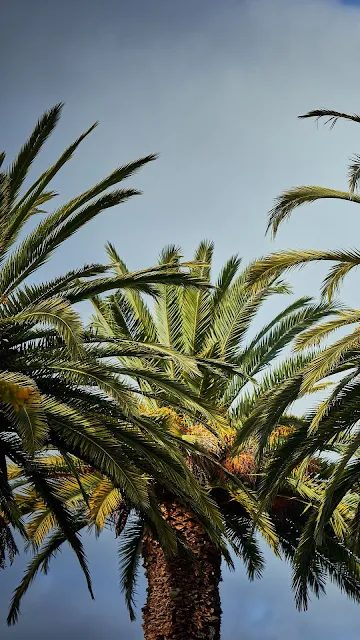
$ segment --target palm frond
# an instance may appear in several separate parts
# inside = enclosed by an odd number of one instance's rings
[[[128,288],[130,289],[126,289],[126,298],[138,323],[140,324],[142,333],[139,335],[139,339],[144,340],[145,338],[151,342],[156,341],[156,330],[154,322],[150,312],[147,306],[138,291]],[[128,274],[129,272],[124,262],[122,261],[115,248],[110,242],[105,247],[107,254],[108,254],[115,272],[120,276]]]
[[[31,135],[21,149],[16,159],[10,168],[9,173],[9,204],[11,204],[17,196],[31,166],[49,136],[55,128],[59,120],[63,104],[59,103],[49,110],[45,112],[36,125]]]
[[[360,262],[360,253],[355,249],[351,251],[342,250],[338,251],[298,250],[289,250],[271,254],[268,256],[257,261],[253,264],[249,274],[249,284],[259,281],[265,276],[278,276],[286,271],[296,268],[303,267],[306,263],[321,261],[337,261],[340,263],[329,274],[324,280],[322,292],[323,295],[333,295],[344,276],[353,268],[359,266]]]
[[[23,323],[30,322],[35,324],[39,323],[55,327],[61,337],[62,337],[70,352],[75,357],[81,355],[82,349],[81,341],[82,333],[82,326],[78,314],[72,309],[67,301],[60,298],[51,297],[45,300],[41,300],[35,304],[29,306],[15,315],[7,319],[3,318],[0,322],[6,323],[6,321],[18,323]]]
[[[227,540],[230,542],[232,549],[245,565],[249,579],[261,578],[264,567],[264,559],[255,536],[251,521],[245,518],[237,517],[233,514],[227,514],[223,512],[225,523],[225,531]]]
[[[337,368],[341,365],[348,354],[358,349],[360,336],[359,330],[357,327],[351,334],[347,335],[333,343],[324,350],[320,351],[306,367],[304,370],[304,376],[301,388],[302,392],[306,393],[319,381],[329,375],[336,372]]]
[[[360,178],[360,156],[357,154],[353,156],[351,165],[349,167],[348,172],[348,176],[349,188],[350,194],[354,193],[357,189],[359,184]]]
[[[59,527],[44,545],[43,547],[36,555],[29,564],[22,580],[20,584],[14,592],[9,611],[7,621],[9,626],[15,624],[18,618],[21,600],[26,593],[31,584],[35,578],[39,570],[47,573],[49,565],[50,559],[54,556],[61,546],[66,540],[64,533]],[[79,559],[85,576],[91,597],[93,597],[92,587],[85,556],[82,554]],[[74,527],[74,535],[86,526],[86,521],[80,520]]]
[[[37,211],[38,206],[49,200],[54,195],[51,191],[49,195],[44,191],[47,186],[67,161],[71,159],[74,152],[84,139],[93,131],[97,124],[95,123],[73,143],[68,147],[58,160],[51,168],[46,170],[26,192],[22,197],[15,205],[12,214],[12,220],[8,228],[4,239],[5,243],[5,247],[16,240],[19,232],[30,216]]]
[[[316,325],[306,330],[299,335],[297,337],[295,341],[295,349],[299,350],[311,347],[319,346],[320,343],[334,331],[344,326],[360,322],[360,311],[356,310],[347,310],[339,311],[333,310],[336,315],[335,319],[322,323]]]
[[[324,109],[319,109],[315,110],[312,110],[303,115],[299,115],[299,119],[315,118],[317,121],[324,117],[327,118],[326,124],[330,123],[330,128],[333,128],[336,123],[338,119],[343,119],[352,121],[358,123],[360,122],[360,116],[353,114],[349,114],[332,110]]]
[[[135,620],[135,591],[138,569],[141,557],[142,541],[145,527],[143,521],[139,516],[135,516],[126,527],[120,539],[119,549],[120,571],[120,586],[122,591],[125,595],[126,604],[128,609],[131,621]]]
[[[114,486],[106,477],[101,480],[96,488],[92,493],[89,504],[90,512],[90,520],[95,526],[98,533],[104,528],[106,521],[117,509],[121,500],[121,495],[119,489],[114,487]]]
[[[209,291],[197,289],[185,291],[182,302],[183,308],[181,315],[178,311],[178,316],[182,317],[183,323],[184,346],[187,352],[191,354],[199,353],[204,341],[204,334],[208,329],[212,310],[211,297]],[[199,262],[205,265],[191,270],[194,277],[198,277],[210,283],[210,274],[212,258],[214,247],[213,242],[202,241],[196,251],[194,258],[195,262]]]
[[[286,191],[275,200],[274,206],[269,213],[269,217],[267,231],[271,231],[272,235],[276,236],[277,231],[281,223],[290,217],[293,211],[297,208],[302,205],[311,203],[321,199],[336,199],[359,203],[360,198],[357,194],[346,191],[336,190],[330,188],[322,187],[315,185],[303,186],[295,187]]]

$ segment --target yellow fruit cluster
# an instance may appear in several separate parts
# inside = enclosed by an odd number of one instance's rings
[[[15,383],[14,383],[0,379],[0,400],[5,404],[9,404],[17,411],[38,399],[39,395],[38,391],[34,387],[28,386],[21,386]]]
[[[229,471],[235,475],[239,475],[245,479],[249,480],[252,474],[256,473],[256,460],[254,454],[248,451],[244,451],[234,458],[230,458],[226,459],[224,463],[224,467]]]
[[[284,438],[288,436],[294,432],[295,431],[295,427],[289,426],[279,426],[273,430],[270,436],[270,442],[275,441],[280,438]]]

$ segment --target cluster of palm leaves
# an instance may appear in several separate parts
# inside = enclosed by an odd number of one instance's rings
[[[346,535],[346,543],[359,554],[360,530],[360,512],[359,489],[360,477],[359,438],[360,398],[359,375],[360,368],[359,353],[359,327],[360,315],[357,309],[339,307],[334,313],[334,317],[307,329],[295,340],[295,349],[300,355],[314,352],[301,374],[286,385],[278,388],[267,404],[259,405],[256,420],[251,416],[245,425],[242,437],[252,435],[260,445],[267,441],[279,413],[291,404],[294,388],[305,393],[319,383],[332,384],[331,394],[307,412],[296,430],[277,451],[263,480],[261,490],[268,499],[292,470],[304,464],[317,452],[333,451],[331,470],[318,513],[310,519],[301,539],[298,554],[298,572],[306,576],[310,570],[317,547],[323,543],[325,527],[343,500],[352,505],[352,516]],[[325,251],[309,250],[289,250],[272,254],[260,260],[253,266],[249,279],[249,285],[255,282],[257,287],[262,279],[282,275],[287,271],[311,262],[324,261],[334,263],[322,283],[322,298],[331,301],[349,272],[360,264],[358,249]],[[288,218],[297,207],[323,199],[334,198],[359,204],[360,198],[356,192],[360,178],[360,156],[354,155],[348,170],[348,191],[341,191],[315,186],[300,186],[284,192],[276,201],[269,215],[268,229],[275,235],[281,223]],[[302,118],[326,118],[332,128],[340,118],[360,123],[360,117],[330,110],[316,110],[305,114]],[[330,338],[339,329],[344,333],[341,337],[321,348],[323,341]],[[356,325],[351,333],[345,332],[349,325]]]
[[[88,264],[47,282],[31,285],[31,277],[49,258],[55,249],[87,222],[106,209],[122,203],[138,193],[132,189],[109,190],[155,157],[149,156],[119,168],[85,192],[46,215],[41,207],[56,195],[47,186],[94,127],[81,136],[23,193],[24,182],[34,160],[57,123],[62,108],[59,104],[44,115],[12,165],[1,174],[1,226],[0,237],[1,271],[0,345],[1,353],[0,389],[1,399],[0,473],[1,527],[1,561],[4,565],[6,552],[13,556],[17,549],[9,525],[28,537],[9,481],[8,467],[11,462],[21,469],[21,477],[51,512],[59,532],[73,547],[90,583],[76,520],[58,495],[57,479],[50,476],[42,461],[42,452],[60,453],[74,477],[78,476],[73,460],[74,456],[103,473],[139,508],[161,528],[161,519],[150,494],[150,478],[162,477],[182,495],[195,493],[197,509],[206,519],[213,508],[204,491],[196,486],[173,442],[169,441],[159,422],[141,415],[135,393],[125,378],[130,375],[140,379],[147,374],[143,366],[130,371],[122,367],[110,367],[108,360],[120,354],[134,354],[146,360],[150,354],[152,361],[174,357],[179,366],[195,371],[196,365],[169,351],[129,341],[120,341],[102,346],[87,335],[73,304],[112,289],[120,290],[133,289],[156,297],[160,283],[171,282],[174,286],[193,287],[204,286],[189,271],[188,267],[165,265],[121,276],[112,265]],[[172,390],[173,397],[191,409],[202,411],[217,421],[217,410],[209,411],[177,385]],[[22,236],[23,226],[35,215],[42,218],[28,235]],[[171,384],[154,372],[153,383],[159,388],[171,388]]]
[[[263,560],[257,537],[258,531],[276,552],[292,562],[297,604],[306,607],[309,588],[319,595],[328,576],[357,601],[360,594],[358,547],[360,508],[354,480],[358,481],[357,333],[321,351],[319,341],[337,327],[360,320],[357,311],[341,309],[330,299],[316,303],[305,297],[289,304],[255,335],[251,335],[253,319],[270,296],[289,293],[288,284],[280,279],[284,270],[311,259],[341,260],[325,282],[325,290],[331,296],[346,273],[356,264],[356,253],[289,252],[258,261],[241,270],[238,255],[228,259],[214,285],[211,279],[213,244],[202,241],[191,262],[185,262],[176,246],[165,248],[156,267],[130,273],[113,245],[107,245],[107,264],[89,264],[40,285],[31,283],[31,276],[47,261],[56,248],[97,215],[139,193],[132,189],[111,189],[156,157],[151,155],[115,170],[99,183],[49,214],[41,209],[57,195],[48,189],[51,181],[94,127],[85,132],[27,190],[23,186],[33,162],[59,120],[60,104],[44,115],[12,165],[0,175],[1,226],[0,231],[0,414],[0,563],[17,552],[12,531],[17,530],[35,553],[11,604],[9,623],[17,619],[21,599],[39,570],[47,572],[50,560],[65,541],[74,549],[91,590],[91,581],[80,536],[85,527],[100,532],[105,526],[114,526],[119,539],[122,566],[121,579],[130,613],[134,617],[134,588],[144,537],[149,531],[169,556],[185,544],[162,515],[160,494],[163,490],[190,509],[231,566],[230,547],[246,564],[250,578],[262,572]],[[321,197],[346,197],[343,193],[310,187],[289,191],[278,203],[271,217],[273,228],[297,205]],[[288,412],[292,401],[325,387],[324,376],[344,372],[342,379],[317,410],[300,418]],[[95,310],[89,326],[84,328],[73,305],[86,299],[91,301]],[[347,199],[358,201],[354,191],[360,174],[354,162],[351,175],[351,189]],[[42,220],[24,237],[23,227],[34,214]],[[329,461],[323,453],[341,455],[338,462]],[[296,351],[284,358],[291,345]]]

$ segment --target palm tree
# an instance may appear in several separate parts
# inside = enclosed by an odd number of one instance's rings
[[[134,591],[137,569],[142,556],[148,581],[148,597],[144,612],[145,638],[173,638],[219,637],[221,613],[219,591],[221,555],[231,564],[228,547],[244,560],[250,578],[261,574],[263,561],[255,533],[258,528],[273,549],[291,561],[298,560],[297,543],[310,515],[318,512],[330,465],[313,459],[303,468],[293,472],[283,482],[270,508],[271,515],[258,511],[257,488],[264,472],[281,444],[290,437],[295,425],[303,424],[299,418],[281,413],[260,462],[255,455],[255,442],[247,442],[233,455],[230,446],[234,440],[239,441],[244,422],[255,413],[263,398],[301,372],[308,356],[297,356],[266,370],[273,359],[305,329],[334,311],[328,303],[317,305],[306,298],[293,302],[252,338],[246,339],[252,320],[262,303],[269,295],[286,289],[285,285],[272,279],[264,286],[252,291],[246,288],[248,269],[240,272],[238,257],[227,261],[215,289],[204,289],[198,297],[162,284],[162,296],[155,299],[153,312],[146,306],[144,298],[134,291],[120,291],[106,299],[94,298],[95,314],[92,331],[86,335],[87,342],[103,354],[107,347],[133,340],[152,349],[172,350],[175,346],[184,357],[191,356],[204,375],[198,379],[175,360],[154,360],[149,352],[147,362],[131,354],[118,356],[118,360],[142,392],[142,417],[156,416],[170,440],[174,437],[180,453],[218,506],[226,535],[215,545],[194,510],[194,504],[175,495],[171,487],[155,478],[154,494],[161,511],[177,540],[177,554],[169,552],[168,540],[161,537],[146,513],[135,505],[107,478],[73,458],[80,480],[70,474],[61,457],[45,459],[50,474],[55,475],[62,502],[75,512],[80,528],[89,525],[99,531],[105,526],[113,525],[120,541],[121,583],[130,612],[134,618]],[[359,598],[358,560],[344,543],[354,504],[345,503],[338,506],[307,574],[299,570],[300,562],[294,562],[293,584],[299,606],[307,606],[309,587],[318,595],[323,590],[325,577],[329,574],[352,598]],[[20,471],[14,466],[10,480],[20,486],[19,502],[21,509],[33,513],[27,530],[37,552],[14,596],[8,622],[16,620],[21,599],[38,570],[47,571],[49,559],[64,540],[54,526],[48,509],[37,497],[33,487],[24,492]],[[208,402],[220,403],[227,414],[227,426],[219,437],[219,428],[210,416],[204,424],[204,414],[180,410],[171,388],[160,388],[153,378],[161,379],[163,373],[169,383],[190,388],[189,393]],[[210,280],[212,245],[203,242],[197,251],[192,273]],[[128,272],[112,246],[107,249],[119,276]],[[161,261],[179,263],[179,252],[173,248],[163,253]],[[133,367],[147,371],[147,377],[137,378]]]
[[[300,352],[308,348],[318,347],[325,338],[331,337],[334,331],[355,325],[354,330],[313,354],[314,358],[308,362],[301,375],[294,379],[292,392],[296,389],[305,392],[318,382],[335,374],[340,375],[329,396],[305,416],[304,423],[279,450],[273,461],[263,482],[262,491],[271,496],[285,477],[302,461],[308,459],[317,451],[325,451],[329,445],[336,448],[337,457],[317,516],[308,526],[306,536],[313,544],[307,543],[307,551],[302,558],[302,569],[304,573],[313,559],[317,544],[321,544],[327,523],[342,500],[350,500],[354,505],[354,516],[350,529],[352,547],[357,554],[360,550],[360,510],[359,489],[360,479],[359,434],[360,403],[359,384],[360,363],[359,356],[359,327],[360,315],[357,309],[339,308],[332,319],[310,328],[295,340],[295,348]],[[360,264],[360,255],[358,249],[329,251],[301,250],[288,250],[273,254],[258,261],[253,267],[249,276],[249,283],[259,285],[260,279],[278,276],[286,271],[314,261],[329,261],[334,263],[323,281],[322,296],[332,299],[349,272]],[[316,186],[303,186],[290,189],[278,197],[269,215],[268,229],[275,235],[280,225],[299,206],[322,199],[332,198],[360,203],[360,196],[356,193],[360,178],[360,157],[355,154],[348,171],[348,191],[342,191]],[[245,426],[245,434],[260,438],[265,443],[273,426],[273,415],[285,410],[291,400],[289,396],[289,389],[279,388],[267,405],[259,406],[256,418],[249,420]],[[340,118],[360,123],[360,117],[330,110],[316,110],[305,114],[302,118],[328,118],[332,128]],[[305,546],[305,537],[300,542]]]
[[[51,511],[53,519],[76,553],[90,585],[83,549],[70,513],[57,496],[56,482],[48,477],[38,454],[50,450],[61,453],[71,472],[75,472],[71,455],[105,474],[134,504],[141,508],[163,529],[159,512],[149,491],[149,476],[164,480],[182,495],[193,491],[196,497],[200,516],[203,503],[207,515],[213,514],[216,528],[216,511],[201,488],[197,487],[176,448],[156,421],[141,416],[133,394],[120,370],[112,371],[106,364],[112,349],[94,352],[92,344],[84,342],[84,331],[78,315],[71,306],[91,296],[113,289],[129,289],[155,295],[159,283],[169,282],[177,286],[203,286],[182,266],[164,265],[122,276],[113,272],[112,265],[89,264],[48,281],[33,285],[29,279],[49,259],[56,248],[99,213],[125,201],[139,192],[132,189],[109,190],[155,158],[151,155],[116,169],[97,184],[47,215],[41,208],[55,196],[48,185],[95,126],[91,127],[64,151],[55,164],[41,174],[30,187],[23,189],[30,167],[59,120],[62,105],[57,105],[43,115],[13,163],[0,174],[0,293],[0,409],[1,419],[0,442],[0,566],[4,566],[7,551],[11,559],[17,550],[9,525],[27,536],[8,478],[8,466],[11,462],[21,468],[22,476]],[[155,360],[165,357],[199,376],[197,368],[190,358],[175,356],[171,350],[151,349],[151,356]],[[150,348],[126,341],[116,345],[117,353],[131,353],[145,358]],[[24,226],[35,214],[42,219],[31,232],[24,236]],[[170,381],[167,386],[181,405],[184,390],[178,385],[173,389]],[[202,411],[201,402],[186,396],[186,407]],[[216,421],[219,415],[210,409],[204,412]],[[142,370],[135,373],[142,380]]]
[[[186,384],[196,396],[222,407],[227,413],[228,428],[219,433],[208,420],[205,426],[201,417],[189,417],[179,411],[170,414],[170,426],[184,442],[184,453],[191,469],[210,490],[221,511],[226,531],[226,539],[245,560],[251,576],[260,571],[261,557],[254,537],[252,519],[271,546],[276,549],[278,535],[267,515],[258,516],[257,499],[254,491],[259,470],[253,452],[247,443],[239,455],[232,456],[228,446],[241,435],[244,420],[254,414],[259,400],[299,373],[313,354],[291,358],[273,369],[250,391],[252,382],[297,335],[334,311],[327,302],[318,305],[304,298],[292,303],[252,338],[246,340],[252,321],[262,304],[270,295],[287,291],[287,285],[272,276],[251,292],[247,285],[249,268],[239,272],[240,260],[234,255],[225,265],[214,288],[200,291],[181,291],[165,284],[151,314],[143,298],[132,291],[116,293],[105,299],[92,299],[96,310],[92,325],[97,337],[105,342],[127,339],[141,341],[153,346],[159,344],[194,358],[204,375],[198,379],[172,362],[159,362],[167,379]],[[157,496],[166,519],[179,534],[200,566],[198,571],[183,550],[170,560],[153,533],[144,532],[145,523],[140,515],[126,534],[123,551],[124,563],[122,578],[129,606],[131,606],[131,577],[135,561],[141,551],[148,583],[148,599],[143,612],[145,638],[153,640],[161,630],[164,638],[220,637],[220,609],[219,590],[221,552],[230,561],[226,548],[216,548],[189,508],[162,487],[157,489]],[[150,396],[144,412],[158,414],[164,404],[176,409],[176,401],[168,391],[156,389],[150,379],[138,383],[144,394]],[[212,243],[202,242],[195,254],[193,262],[202,264],[192,267],[192,274],[209,282],[213,247]],[[161,255],[160,264],[179,263],[180,251],[175,247],[168,247]],[[112,245],[108,245],[108,254],[120,275],[126,275],[127,269]],[[217,456],[217,462],[233,475],[224,477],[224,470],[215,473],[213,460],[202,461],[210,453]],[[293,418],[280,413],[276,426],[292,424]],[[296,522],[291,524],[294,546],[301,519],[298,511]],[[307,591],[302,583],[299,587],[298,601],[306,603]],[[120,359],[131,370],[136,363],[133,358]],[[290,532],[282,532],[289,553]],[[311,577],[315,590],[319,588],[317,580]],[[120,511],[120,522],[124,525],[124,512]],[[285,528],[280,517],[279,527]],[[154,365],[149,361],[150,372]]]

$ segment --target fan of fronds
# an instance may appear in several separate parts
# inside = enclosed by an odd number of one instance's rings
[[[66,149],[55,163],[41,174],[30,186],[26,184],[30,169],[59,120],[62,108],[61,103],[44,114],[12,163],[0,172],[0,415],[0,506],[2,513],[0,563],[4,564],[7,550],[11,559],[16,549],[9,526],[26,535],[7,475],[10,461],[20,467],[28,483],[35,487],[44,504],[50,509],[60,537],[64,536],[76,552],[88,579],[81,543],[69,514],[57,497],[52,482],[45,476],[36,456],[40,450],[58,451],[66,457],[72,474],[71,456],[75,456],[102,473],[138,507],[149,508],[149,479],[162,477],[184,495],[195,490],[186,467],[158,421],[141,417],[138,400],[139,386],[129,383],[129,375],[149,386],[149,378],[156,397],[166,390],[177,406],[185,403],[188,413],[197,412],[220,422],[221,414],[197,397],[185,393],[185,385],[166,380],[161,366],[154,366],[150,372],[143,364],[150,355],[153,362],[172,361],[195,377],[201,374],[193,359],[176,355],[173,349],[155,348],[128,341],[105,348],[85,340],[85,333],[79,315],[71,305],[87,298],[112,290],[131,293],[135,297],[141,293],[155,297],[159,295],[159,287],[166,283],[179,288],[209,287],[193,275],[188,265],[168,263],[132,273],[118,273],[112,264],[88,264],[36,285],[31,281],[36,271],[46,263],[59,246],[99,214],[140,193],[132,188],[119,188],[119,184],[155,158],[153,154],[117,168],[93,186],[47,213],[44,208],[51,206],[56,195],[49,185],[96,125],[91,127]],[[119,354],[132,354],[137,363],[131,369],[118,365],[110,367],[109,358]],[[26,235],[27,222],[34,223]],[[4,167],[5,153],[0,157]]]
[[[262,488],[264,495],[274,492],[287,475],[300,464],[318,451],[335,450],[337,457],[331,469],[318,513],[309,523],[296,556],[299,562],[303,564],[323,541],[328,523],[340,503],[357,493],[360,479],[358,421],[360,416],[358,411],[359,347],[359,325],[360,315],[358,309],[338,309],[333,318],[306,330],[296,339],[296,346],[298,350],[320,346],[323,340],[331,338],[334,331],[354,325],[352,332],[342,336],[317,353],[305,365],[297,383],[301,393],[307,392],[321,381],[334,374],[339,374],[340,378],[333,383],[330,395],[305,416],[303,424],[299,424],[287,443],[280,447],[270,466],[264,479]],[[249,283],[257,285],[265,278],[280,276],[290,269],[303,266],[312,261],[329,261],[335,263],[323,281],[322,294],[330,298],[338,291],[346,275],[360,264],[360,255],[357,249],[349,250],[323,251],[308,250],[302,251],[290,250],[270,255],[255,264],[249,276]],[[277,199],[269,218],[269,229],[276,233],[280,225],[298,206],[320,199],[334,198],[360,203],[359,195],[355,193],[358,187],[360,174],[359,156],[355,156],[348,170],[349,191],[340,191],[319,187],[299,187],[287,191]],[[272,398],[271,409],[264,403],[258,410],[258,423],[250,419],[245,426],[247,433],[260,438],[265,442],[280,412],[292,402],[285,384]],[[326,117],[333,126],[339,118],[359,122],[359,117],[328,110],[319,110],[308,113],[304,117]],[[359,548],[359,507],[356,508],[349,534],[357,553]],[[298,577],[295,584],[300,585],[301,581]]]
[[[190,270],[192,277],[203,279],[210,286],[199,289],[179,288],[166,284],[159,286],[159,296],[155,300],[153,314],[141,294],[129,290],[119,291],[105,298],[95,297],[93,301],[95,312],[92,321],[92,332],[88,339],[107,346],[108,352],[116,355],[116,345],[123,346],[125,341],[138,341],[138,345],[148,345],[147,365],[150,371],[154,368],[161,371],[169,380],[189,386],[193,395],[226,408],[235,407],[240,395],[248,388],[253,387],[253,379],[303,331],[336,312],[337,308],[333,303],[314,304],[310,298],[302,298],[286,307],[252,339],[248,338],[253,319],[269,296],[288,292],[287,285],[271,274],[257,287],[249,289],[248,278],[253,266],[240,270],[240,260],[236,255],[228,260],[212,288],[211,281],[212,243],[202,242],[195,253]],[[163,250],[159,264],[179,264],[181,259],[180,248],[172,246]],[[107,251],[118,274],[124,276],[129,272],[113,246],[109,244]],[[156,349],[175,350],[184,361],[164,358],[160,361],[151,357],[151,349],[156,355]],[[122,365],[127,367],[132,378],[131,367],[140,363],[129,353],[128,357],[119,353],[118,358]],[[184,365],[188,357],[192,357],[202,375],[198,376]],[[150,378],[146,384],[138,381],[145,393],[157,392]],[[152,400],[149,405],[156,409],[157,404]],[[166,402],[173,399],[167,393]]]

